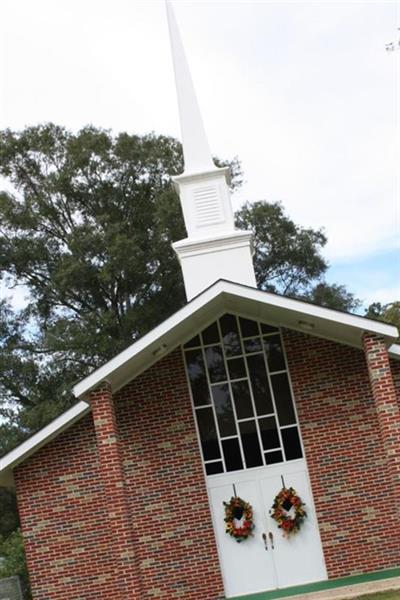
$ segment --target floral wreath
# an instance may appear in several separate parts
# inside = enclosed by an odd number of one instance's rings
[[[226,533],[232,536],[239,543],[253,535],[254,524],[253,521],[253,510],[251,505],[239,497],[236,496],[231,498],[229,502],[223,502],[225,509],[225,515]]]
[[[278,523],[278,527],[283,530],[283,535],[287,537],[296,533],[299,531],[307,515],[307,514],[304,508],[305,505],[297,494],[293,487],[288,488],[284,487],[282,489],[275,498],[270,513],[272,518]]]

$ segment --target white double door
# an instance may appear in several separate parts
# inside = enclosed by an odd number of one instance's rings
[[[301,460],[289,465],[285,464],[215,476],[208,478],[208,487],[226,596],[231,597],[322,580],[327,578],[325,564],[305,461]],[[286,539],[269,513],[275,497],[282,488],[282,477],[286,487],[293,487],[306,505],[307,516],[299,532]],[[255,525],[254,536],[238,543],[225,532],[223,501],[228,502],[236,490],[238,496],[252,505]]]

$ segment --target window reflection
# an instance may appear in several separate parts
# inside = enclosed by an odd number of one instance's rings
[[[302,450],[280,332],[276,327],[231,314],[225,315],[188,341],[184,347],[186,364],[207,475],[277,463],[302,458]]]
[[[212,383],[216,383],[222,381],[226,381],[227,377],[225,367],[222,351],[222,347],[218,345],[219,346],[215,346],[207,347],[205,350],[206,360],[211,384]]]
[[[187,368],[193,399],[195,406],[205,405],[210,403],[210,397],[208,383],[206,377],[202,349],[187,351],[186,354],[186,360]]]

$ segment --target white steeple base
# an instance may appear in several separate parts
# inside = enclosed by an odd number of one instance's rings
[[[219,279],[224,279],[256,288],[256,282],[252,260],[251,239],[251,232],[234,230],[230,233],[199,239],[191,239],[187,238],[174,243],[173,247],[179,258],[183,274],[187,300],[189,301]]]

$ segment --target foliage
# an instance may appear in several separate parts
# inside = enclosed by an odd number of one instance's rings
[[[252,204],[248,203],[243,206],[236,215],[236,227],[252,230],[254,234],[253,242],[255,253],[254,261],[257,283],[260,288],[269,291],[277,291],[287,295],[299,294],[309,288],[312,281],[319,278],[328,267],[320,253],[321,248],[326,244],[326,238],[321,230],[304,229],[296,225],[289,217],[285,215],[283,207],[278,203],[268,203],[259,201]]]
[[[361,303],[354,295],[346,290],[345,286],[336,284],[328,284],[324,281],[321,281],[314,286],[311,290],[304,295],[304,298],[318,305],[346,312],[355,311],[360,307]]]
[[[378,302],[372,303],[368,308],[365,315],[370,318],[379,320],[395,325],[400,332],[400,301],[395,301],[387,304],[382,304]]]
[[[129,345],[184,304],[185,298],[181,270],[170,243],[186,236],[179,200],[170,178],[183,169],[181,146],[174,138],[154,134],[139,136],[122,133],[116,136],[107,131],[88,126],[75,134],[51,123],[15,132],[8,130],[0,132],[0,174],[8,180],[15,192],[0,192],[0,267],[3,281],[10,286],[23,286],[28,300],[25,309],[16,312],[4,299],[0,306],[0,416],[6,419],[1,425],[0,453],[4,453],[28,434],[44,425],[73,402],[70,391],[73,383]],[[294,224],[278,203],[257,202],[243,206],[236,215],[236,226],[254,231],[255,254],[254,258],[258,284],[261,288],[347,309],[354,307],[354,298],[341,286],[330,286],[322,279],[327,266],[320,252],[327,240],[322,231],[302,228]],[[230,165],[233,189],[242,183],[240,165],[236,159],[230,163],[216,161],[220,165]]]
[[[272,518],[277,522],[278,526],[282,531],[284,537],[289,537],[299,532],[306,517],[307,517],[307,513],[304,507],[305,505],[297,494],[293,487],[287,488],[283,487],[275,498],[270,513]]]
[[[20,530],[16,530],[6,538],[0,538],[0,555],[3,559],[0,564],[0,578],[10,577],[18,575],[20,578],[23,590],[24,598],[27,600],[31,600],[31,595],[29,589],[29,581],[25,558],[25,554],[22,536]]]
[[[5,488],[0,488],[0,505],[1,509],[0,516],[0,538],[9,536],[19,526],[19,521],[17,513],[16,500],[14,492]]]
[[[240,543],[245,540],[254,535],[253,531],[255,527],[253,520],[253,510],[251,505],[239,497],[235,496],[230,498],[230,502],[223,502],[225,514],[224,523],[225,521],[225,532],[234,538],[236,542]]]

